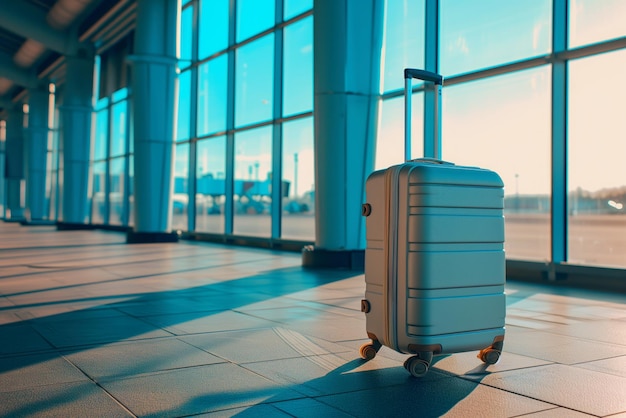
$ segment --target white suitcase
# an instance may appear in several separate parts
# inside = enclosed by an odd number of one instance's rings
[[[366,315],[366,331],[372,342],[361,346],[360,355],[366,359],[372,359],[383,344],[399,352],[415,354],[405,362],[405,367],[415,377],[423,376],[428,371],[433,355],[479,350],[479,358],[490,365],[498,361],[503,345],[505,329],[505,256],[504,251],[503,182],[495,172],[479,168],[458,166],[438,159],[419,159],[371,173],[366,182],[366,202],[363,206],[363,215],[367,216],[365,266],[366,294],[361,306]],[[443,79],[438,75],[419,70],[406,70],[405,100],[410,100],[411,78],[420,78],[435,82],[438,96]],[[410,138],[410,118],[406,118],[406,134]]]

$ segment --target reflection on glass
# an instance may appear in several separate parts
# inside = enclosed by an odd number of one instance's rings
[[[196,205],[196,231],[201,232],[224,233],[224,215],[225,183],[226,165],[225,161],[226,155],[226,136],[222,136],[200,141],[197,144]]]
[[[179,77],[179,98],[178,107],[177,132],[176,141],[182,141],[190,139],[190,105],[191,83],[191,71],[188,70],[181,73]]]
[[[282,238],[304,240],[315,240],[315,218],[314,214],[315,204],[314,152],[313,139],[313,118],[305,118],[285,123],[283,127],[283,153],[282,157],[283,173],[283,193]]]
[[[552,4],[551,0],[532,0],[504,2],[500,0],[485,0],[477,2],[471,2],[460,0],[442,0],[440,9],[441,15],[441,42],[440,46],[441,72],[447,76],[466,72],[548,53],[551,48],[552,13],[551,8]]]
[[[406,67],[419,68],[424,68],[424,17],[425,5],[424,0],[385,0],[385,12],[386,20],[382,58],[384,63],[381,90],[385,92],[402,88],[404,84],[403,71]]]
[[[235,3],[237,4],[236,41],[239,42],[259,33],[274,26],[275,18],[275,0],[239,0]]]
[[[113,105],[111,111],[112,115],[111,126],[111,142],[110,151],[112,157],[120,156],[125,154],[126,150],[127,137],[126,133],[127,129],[127,101],[122,101]]]
[[[180,31],[181,29],[180,44],[180,66],[184,67],[190,64],[192,59],[192,49],[193,43],[192,39],[193,29],[193,5],[184,9],[181,16],[181,24]]]
[[[508,258],[534,260],[550,260],[550,230],[551,154],[550,137],[551,74],[548,66],[538,68],[443,89],[443,159],[459,165],[476,166],[493,170],[501,176],[505,185],[506,252]]]
[[[382,102],[379,109],[380,115],[377,138],[375,165],[375,170],[387,168],[392,165],[403,163],[405,161],[404,114],[404,98],[400,97],[383,101]],[[411,143],[411,154],[410,158],[418,158],[423,156],[423,93],[419,92],[412,95]]]
[[[109,113],[106,105],[108,102],[105,98],[102,110],[97,110],[95,120],[94,151],[93,160],[102,160],[107,158],[108,130],[108,117]],[[103,103],[103,100],[99,101]]]
[[[568,160],[569,224],[568,262],[580,264],[626,267],[626,172],[624,161],[626,154],[626,130],[623,101],[626,94],[626,82],[624,74],[626,51],[622,50],[589,58],[571,61],[569,65],[569,153]],[[597,74],[602,74],[602,84],[610,88],[598,88]]]
[[[92,184],[91,215],[91,223],[96,224],[104,224],[106,209],[105,193],[106,171],[106,162],[95,162],[92,166],[93,186]]]
[[[235,117],[236,127],[271,119],[273,108],[273,83],[274,61],[273,54],[274,48],[274,34],[270,34],[238,49],[236,59],[236,76]]]
[[[225,49],[228,45],[229,0],[204,0],[200,2],[199,33],[199,59],[203,59],[217,52]]]
[[[109,171],[109,220],[108,224],[113,225],[122,225],[124,219],[125,201],[125,197],[124,193],[125,189],[125,174],[124,174],[126,158],[122,157],[118,158],[110,159]]]
[[[284,0],[284,8],[283,12],[284,20],[287,20],[300,14],[312,9],[313,5],[313,0]]]
[[[626,25],[623,24],[626,20],[626,3],[622,0],[571,0],[568,8],[570,21],[569,28],[569,46],[574,47],[603,41],[619,37],[626,36]]]
[[[201,136],[226,130],[227,90],[227,69],[228,62],[226,54],[198,66],[198,89],[197,104],[198,108],[197,121],[197,135]]]
[[[268,126],[246,131],[235,134],[235,164],[234,205],[235,209],[234,234],[269,237],[271,230],[270,214],[271,202],[272,138],[272,126]]]
[[[313,17],[309,17],[284,28],[284,48],[283,97],[283,114],[285,116],[304,112],[311,111],[313,106]]]
[[[175,152],[174,177],[174,187],[172,211],[173,211],[172,220],[172,230],[188,231],[188,197],[189,165],[189,143],[177,144]]]

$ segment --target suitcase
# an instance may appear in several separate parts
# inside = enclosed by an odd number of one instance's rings
[[[383,345],[402,353],[412,354],[403,365],[416,378],[427,373],[434,355],[480,350],[478,357],[488,365],[498,362],[503,347],[505,328],[505,266],[503,200],[504,192],[502,180],[495,172],[481,168],[460,166],[433,157],[410,161],[374,172],[366,180],[366,203],[362,207],[366,222],[365,276],[366,292],[360,308],[366,314],[366,332],[371,341],[360,348],[361,357],[371,360]],[[405,74],[405,141],[410,143],[410,106],[412,77],[434,83],[436,95],[434,157],[440,157],[440,97],[443,78],[436,74],[420,70],[406,69]]]

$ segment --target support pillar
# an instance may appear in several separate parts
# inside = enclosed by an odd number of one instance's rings
[[[137,22],[135,32],[134,49],[135,55],[129,57],[132,67],[132,97],[134,113],[134,218],[135,222],[134,229],[127,234],[127,243],[146,242],[173,242],[178,240],[178,234],[171,232],[171,213],[173,184],[172,175],[177,108],[178,87],[177,70],[178,54],[177,47],[179,34],[178,29],[180,18],[180,0],[137,0]]]
[[[21,107],[8,110],[8,117],[6,123],[6,138],[5,145],[6,159],[5,163],[6,183],[6,212],[5,221],[14,222],[20,222],[24,220],[23,189],[24,174],[23,141],[23,122],[24,116]]]
[[[28,126],[24,140],[25,146],[24,150],[25,158],[26,200],[26,224],[36,224],[47,223],[43,220],[48,218],[45,205],[46,193],[46,169],[48,136],[49,130],[48,121],[49,94],[47,86],[29,91],[29,109]]]
[[[89,163],[90,153],[91,131],[91,121],[93,109],[93,84],[94,58],[92,52],[84,48],[80,48],[77,55],[66,57],[67,70],[63,104],[60,108],[61,116],[63,167],[63,197],[61,218],[58,224],[58,229],[81,229],[88,228],[87,222],[89,213],[88,208]]]
[[[365,244],[365,223],[361,215],[361,207],[365,197],[365,180],[373,170],[377,127],[383,18],[383,0],[339,0],[335,1],[315,0],[314,5],[314,78],[316,226],[316,245],[303,251],[303,265],[307,267],[338,267],[362,269]]]

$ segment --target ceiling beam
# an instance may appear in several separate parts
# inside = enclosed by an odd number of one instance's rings
[[[69,34],[52,28],[46,21],[46,12],[37,7],[26,2],[18,1],[5,1],[2,5],[2,13],[0,13],[0,27],[26,38],[36,40],[50,49],[65,55],[69,53],[72,42],[69,42],[70,38]]]
[[[16,65],[13,60],[12,57],[5,53],[0,52],[0,77],[4,77],[11,80],[16,84],[28,88],[36,87],[40,84],[40,80],[33,74],[27,70]]]

